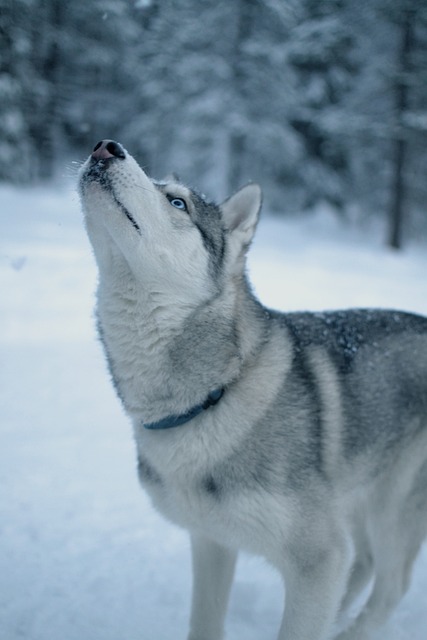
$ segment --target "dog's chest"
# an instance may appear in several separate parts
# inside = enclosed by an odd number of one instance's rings
[[[209,465],[191,464],[191,461],[170,473],[165,471],[158,473],[143,456],[139,462],[139,474],[142,486],[149,494],[155,507],[168,519],[191,532],[207,536],[224,545],[245,549],[249,552],[265,555],[267,546],[273,555],[288,539],[292,525],[295,519],[295,510],[292,501],[283,495],[254,486],[249,490],[243,486],[226,487]]]

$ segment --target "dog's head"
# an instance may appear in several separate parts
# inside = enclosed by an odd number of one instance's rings
[[[160,181],[152,181],[121,145],[110,140],[104,140],[98,144],[82,168],[80,175],[80,191],[87,229],[102,277],[119,278],[130,271],[135,279],[146,289],[166,293],[182,301],[202,302],[211,296],[221,279],[243,274],[245,253],[254,233],[261,204],[261,191],[257,184],[248,184],[219,206],[210,202],[175,179]]]

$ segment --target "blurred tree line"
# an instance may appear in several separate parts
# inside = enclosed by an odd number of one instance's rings
[[[67,158],[83,159],[99,138],[119,139],[155,177],[175,170],[186,181],[220,198],[250,179],[261,182],[268,208],[284,212],[298,211],[326,201],[344,213],[352,209],[389,216],[389,243],[398,248],[402,241],[402,225],[408,221],[419,229],[427,226],[427,1],[423,0],[179,0],[73,0],[0,0],[0,179],[22,184],[52,177]]]

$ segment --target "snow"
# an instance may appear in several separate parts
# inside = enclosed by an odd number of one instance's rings
[[[0,638],[7,640],[165,640],[185,638],[190,596],[190,561],[187,534],[161,519],[138,486],[131,428],[114,394],[94,331],[93,309],[96,269],[82,225],[77,196],[66,185],[22,190],[1,186],[0,317],[0,395],[2,422],[0,449]],[[425,244],[414,244],[401,254],[383,248],[380,230],[343,225],[324,210],[313,216],[285,220],[264,217],[250,257],[250,273],[257,292],[266,304],[284,309],[318,309],[351,306],[386,306],[427,313],[427,252]],[[279,624],[283,598],[281,579],[262,559],[243,557],[239,563],[227,625],[229,640],[274,640]],[[427,623],[427,551],[425,546],[416,566],[411,588],[380,636],[389,640],[424,640]]]

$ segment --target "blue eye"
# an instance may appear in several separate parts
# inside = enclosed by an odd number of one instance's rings
[[[180,198],[176,198],[168,197],[169,201],[172,206],[178,209],[183,211],[187,211],[187,206],[185,200],[184,200]]]

